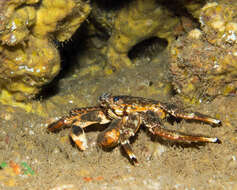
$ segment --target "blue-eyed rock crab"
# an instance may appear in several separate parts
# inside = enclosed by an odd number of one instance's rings
[[[108,127],[98,135],[98,144],[103,147],[108,148],[113,147],[119,144],[123,147],[130,160],[134,164],[138,164],[138,160],[132,150],[129,141],[130,137],[134,136],[142,124],[146,126],[152,134],[160,136],[170,140],[175,140],[191,142],[203,142],[220,143],[221,141],[215,137],[210,137],[187,135],[168,130],[163,127],[162,120],[170,116],[188,120],[195,120],[215,125],[221,125],[221,121],[197,112],[186,112],[171,104],[163,103],[153,100],[140,97],[124,96],[114,96],[109,93],[105,93],[99,97],[99,105],[94,107],[78,108],[70,111],[69,116],[66,116],[48,125],[48,130],[53,132],[65,126],[72,126],[70,136],[80,150],[85,150],[87,147],[87,143],[84,131],[83,129],[90,125],[98,123],[99,124],[105,124],[110,123]]]

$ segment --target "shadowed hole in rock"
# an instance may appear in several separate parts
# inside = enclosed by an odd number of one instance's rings
[[[149,58],[151,59],[152,58],[161,52],[165,50],[168,45],[168,41],[165,39],[160,38],[156,37],[152,37],[147,39],[146,39],[138,43],[134,46],[131,49],[128,53],[128,57],[132,60],[138,59]]]

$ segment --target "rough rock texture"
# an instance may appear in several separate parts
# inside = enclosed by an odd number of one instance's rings
[[[38,36],[42,37],[46,36],[50,34],[52,35],[58,40],[62,42],[69,39],[75,31],[80,25],[87,17],[90,12],[91,8],[90,8],[89,4],[82,2],[84,1],[76,0],[63,0],[55,1],[47,0],[43,0],[41,5],[37,12],[37,16],[36,23],[33,29],[33,33]]]
[[[41,90],[42,86],[49,83],[56,76],[60,69],[60,59],[58,51],[51,39],[55,38],[59,41],[64,41],[69,39],[80,25],[86,18],[90,11],[90,5],[78,0],[61,0],[57,1],[45,0],[41,1],[37,0],[12,0],[8,1],[0,1],[0,31],[0,59],[1,60],[0,67],[1,74],[0,79],[0,100],[6,102],[8,98],[9,100],[25,101],[32,98]]]
[[[201,10],[199,20],[202,29],[196,29],[191,31],[186,35],[181,37],[174,43],[170,49],[171,56],[170,67],[174,85],[178,93],[190,100],[195,102],[212,99],[219,95],[226,95],[235,93],[237,86],[236,80],[237,68],[237,18],[237,5],[236,1],[207,3]]]
[[[178,18],[173,15],[168,9],[158,3],[154,0],[143,1],[145,0],[136,0],[138,1],[133,1],[125,7],[120,10],[114,22],[114,25],[112,30],[112,34],[109,40],[108,48],[107,53],[108,60],[113,67],[118,68],[124,65],[131,65],[131,62],[127,55],[129,51],[133,46],[142,41],[148,39],[152,37],[157,37],[167,39],[170,43],[174,38],[175,34],[175,28],[179,23]]]
[[[37,38],[30,36],[27,42],[27,46],[17,46],[20,48],[13,48],[7,47],[3,48],[2,52],[3,56],[1,58],[1,65],[0,70],[1,74],[0,79],[1,87],[4,91],[6,90],[14,94],[15,100],[24,100],[33,96],[40,90],[42,85],[46,84],[51,81],[53,77],[55,77],[58,72],[60,68],[60,59],[59,54],[57,50],[51,42],[47,39],[43,39]]]

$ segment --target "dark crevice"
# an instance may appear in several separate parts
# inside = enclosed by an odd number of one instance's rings
[[[88,30],[88,23],[84,22],[71,38],[71,39],[66,42],[62,42],[54,41],[59,50],[61,58],[61,67],[60,72],[53,80],[50,84],[46,84],[36,99],[41,98],[45,98],[50,97],[58,93],[60,89],[58,84],[60,80],[70,74],[72,70],[80,64],[77,60],[78,53],[83,54],[87,51],[87,39],[93,37]],[[151,37],[140,42],[133,47],[131,49],[128,53],[128,57],[132,60],[136,59],[151,58],[155,56],[159,53],[166,49],[168,43],[166,39],[155,37]],[[182,3],[178,1],[166,0],[160,0],[156,2],[172,11],[174,15],[180,17],[185,16],[195,21],[195,19],[187,10]],[[113,11],[118,11],[129,4],[135,0],[124,0],[120,1],[104,0],[100,0],[94,2],[99,9],[106,12]],[[93,15],[93,9],[88,22],[92,22],[97,30],[93,35],[95,37],[104,41],[108,40],[111,32],[113,28],[106,28],[102,27],[100,23],[95,19],[93,19],[90,17],[98,15],[96,10]],[[111,17],[113,18],[114,14],[111,13]],[[108,18],[110,18],[110,14],[108,14]],[[195,23],[199,23],[196,20]],[[102,16],[105,14],[103,12]],[[110,22],[113,24],[113,21]],[[175,90],[173,93],[175,94]]]
[[[133,0],[122,0],[118,1],[110,0],[97,0],[99,1],[95,1],[95,2],[100,9],[104,9],[105,11],[109,11],[113,10],[113,11],[122,9],[122,8],[127,6],[130,2],[135,1]]]
[[[200,4],[201,6],[201,7],[205,5],[206,1],[204,0],[192,0],[182,1],[164,0],[158,0],[160,4],[167,8],[168,9],[176,16],[180,18],[182,17],[186,17],[190,19],[191,21],[197,25],[197,28],[200,28],[200,24],[197,18],[194,18],[192,14],[189,12],[185,6],[186,3],[186,6],[189,2],[191,5],[191,1],[196,4]]]
[[[68,75],[70,75],[70,71],[74,68],[75,64],[79,64],[77,60],[77,56],[79,52],[82,54],[86,51],[86,45],[85,36],[87,33],[86,28],[83,24],[74,34],[71,38],[71,39],[66,42],[59,42],[55,40],[54,42],[59,51],[60,55],[61,62],[60,63],[61,65],[59,74],[48,84],[44,86],[40,92],[36,97],[35,99],[46,99],[58,93],[60,89],[59,88],[59,84],[60,79],[64,78]]]
[[[148,57],[150,58],[156,55],[166,49],[167,45],[168,45],[168,41],[165,39],[160,38],[156,37],[153,37],[149,38],[140,42],[134,46],[133,47],[128,53],[128,57],[132,60],[137,58],[141,58]]]

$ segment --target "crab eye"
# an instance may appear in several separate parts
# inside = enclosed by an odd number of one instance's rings
[[[117,102],[119,99],[119,97],[114,97],[113,100],[115,102]]]

